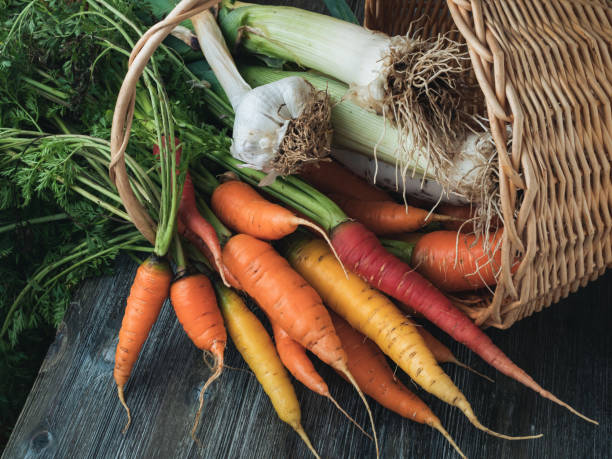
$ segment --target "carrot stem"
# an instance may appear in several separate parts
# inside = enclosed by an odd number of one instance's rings
[[[57,214],[49,215],[41,217],[24,220],[14,223],[3,226],[0,227],[0,234],[10,231],[14,230],[14,229],[31,225],[46,223],[57,221],[69,218],[69,216],[65,213],[59,213]]]
[[[176,264],[177,268],[177,272],[181,272],[185,271],[186,267],[186,261],[184,253],[180,239],[178,233],[175,233],[174,238],[174,245],[173,243],[174,251],[174,260]]]

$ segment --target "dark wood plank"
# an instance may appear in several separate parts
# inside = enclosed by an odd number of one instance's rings
[[[50,350],[2,457],[271,457],[311,457],[294,432],[277,418],[267,398],[231,344],[227,351],[227,364],[231,367],[207,393],[204,418],[198,434],[202,447],[192,441],[188,433],[195,413],[198,390],[209,373],[197,350],[191,345],[174,316],[170,304],[166,304],[127,386],[127,396],[134,415],[134,423],[126,435],[120,434],[126,417],[117,400],[112,378],[113,357],[121,314],[136,266],[126,258],[120,259],[115,276],[92,280],[81,286]],[[610,396],[612,341],[609,329],[611,323],[612,277],[611,273],[557,305],[519,323],[507,331],[489,330],[493,340],[543,385],[602,424],[594,427],[499,374],[494,374],[483,362],[461,347],[440,336],[463,361],[496,379],[495,385],[461,369],[448,365],[445,369],[467,396],[482,421],[493,429],[512,434],[545,433],[541,440],[511,442],[494,438],[474,429],[458,411],[415,388],[470,457],[608,457],[612,444],[612,408]],[[303,412],[303,423],[315,446],[326,457],[374,457],[373,445],[355,429],[326,401],[295,384]],[[384,458],[457,457],[440,435],[430,429],[402,419],[372,403]],[[329,369],[317,364],[336,398],[363,425],[367,424],[365,413],[354,392]]]

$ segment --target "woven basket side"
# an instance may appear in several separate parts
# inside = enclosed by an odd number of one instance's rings
[[[386,31],[405,31],[411,18],[420,18],[427,9],[427,18],[446,18],[445,14],[432,12],[433,4],[450,12],[454,23],[467,43],[474,72],[486,100],[486,112],[498,152],[501,202],[504,221],[503,264],[494,296],[479,300],[473,296],[457,301],[478,323],[504,328],[566,296],[600,275],[612,264],[612,193],[610,166],[612,161],[611,66],[612,44],[611,9],[602,1],[539,1],[449,0],[446,7],[440,2],[398,0],[366,0],[366,22]],[[431,33],[449,28],[443,19],[440,26],[422,27]],[[506,128],[512,126],[512,143],[507,147]],[[512,259],[521,259],[517,271],[511,272]],[[408,12],[399,21],[397,11]]]
[[[610,25],[606,12],[611,9],[602,2],[589,3],[549,1],[532,2],[522,1],[482,2],[483,25],[493,36],[488,42],[497,44],[503,53],[506,79],[510,88],[516,88],[516,107],[520,108],[521,126],[515,121],[520,112],[511,107],[514,118],[513,133],[520,128],[523,136],[520,147],[513,150],[510,156],[513,167],[525,178],[526,186],[514,224],[517,234],[525,245],[524,262],[512,278],[519,296],[506,299],[502,309],[502,326],[506,326],[563,298],[603,273],[612,263],[610,252],[612,245],[610,211],[611,180],[610,176],[612,119],[610,108],[610,57],[611,42]]]

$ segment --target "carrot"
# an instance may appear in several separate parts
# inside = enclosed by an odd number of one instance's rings
[[[312,391],[329,399],[339,411],[343,414],[363,433],[371,439],[371,436],[365,432],[361,426],[344,410],[332,396],[326,383],[316,370],[306,354],[304,347],[292,339],[283,329],[273,322],[272,325],[276,347],[281,360],[284,365],[294,377]]]
[[[347,354],[349,369],[354,376],[363,392],[369,395],[386,408],[395,412],[401,416],[419,423],[425,424],[439,431],[462,457],[466,457],[442,425],[440,421],[425,403],[396,379],[384,355],[376,345],[353,328],[344,320],[335,314],[331,313],[332,319],[338,335]]]
[[[464,233],[469,233],[474,232],[475,227],[474,222],[477,217],[477,207],[469,206],[458,206],[442,203],[436,208],[439,214],[455,217],[458,219],[456,220],[452,220],[442,223],[443,227],[447,230],[460,231]],[[491,225],[493,230],[501,228],[503,226],[501,220],[495,215],[491,220]]]
[[[215,213],[224,223],[237,232],[249,234],[260,239],[271,240],[276,240],[294,232],[299,225],[307,226],[325,237],[328,237],[320,228],[309,221],[298,217],[282,206],[272,203],[261,196],[249,185],[238,180],[228,180],[216,188],[212,194],[211,205]]]
[[[202,240],[208,249],[209,256],[220,274],[222,279],[226,285],[229,285],[225,279],[221,253],[220,242],[214,229],[209,222],[204,219],[197,209],[194,186],[189,171],[187,171],[185,176],[181,198],[178,210],[178,217],[190,231]],[[176,154],[176,162],[179,163],[182,152],[179,139],[175,137]],[[154,145],[153,152],[154,155],[159,155],[160,150],[158,145]],[[162,142],[165,142],[165,138],[162,138]]]
[[[267,243],[245,234],[240,234],[231,238],[223,250],[223,261],[240,284],[241,288],[249,294],[275,323],[287,332],[290,337],[315,354],[324,362],[346,375],[362,398],[369,415],[378,456],[378,446],[377,437],[371,412],[365,399],[347,368],[346,355],[336,334],[329,314],[316,291],[298,274],[290,267],[288,262],[282,257]]]
[[[456,219],[453,217],[430,213],[427,211],[419,208],[396,203],[392,201],[366,201],[337,194],[329,194],[328,196],[350,217],[360,222],[371,231],[378,235],[387,235],[397,233],[415,231],[432,222],[442,222]]]
[[[349,269],[357,273],[372,285],[420,313],[456,340],[471,349],[497,370],[527,386],[542,396],[566,408],[571,412],[589,422],[598,423],[580,413],[535,382],[528,374],[513,362],[462,312],[452,305],[450,301],[428,281],[406,264],[384,250],[377,237],[357,222],[347,222],[335,227],[331,237],[332,242],[340,258]]]
[[[367,282],[399,301],[420,313],[456,340],[465,345],[480,356],[488,363],[506,375],[518,381],[544,397],[564,407],[573,413],[590,422],[597,423],[581,414],[536,383],[528,374],[514,363],[462,312],[458,309],[435,287],[407,264],[386,251],[376,236],[359,223],[350,220],[337,205],[308,185],[292,176],[280,178],[265,188],[269,193],[281,201],[299,210],[315,221],[330,234],[330,238],[341,262]],[[264,176],[262,172],[250,169],[224,152],[209,151],[209,157],[251,183],[259,183]]]
[[[496,275],[501,268],[501,240],[504,232],[500,230],[488,237],[488,250],[484,251],[484,238],[450,231],[436,231],[423,235],[416,243],[412,252],[411,264],[421,274],[438,287],[445,291],[454,292],[478,289],[487,286],[491,286],[497,283]]]
[[[125,434],[131,422],[131,414],[124,397],[124,389],[142,347],[153,325],[156,321],[164,301],[168,298],[172,273],[166,260],[155,255],[151,255],[139,266],[129,294],[121,327],[115,356],[114,377],[117,387],[120,402],[127,412],[128,420],[123,430]]]
[[[339,163],[332,160],[306,164],[301,170],[299,175],[317,189],[326,194],[332,193],[339,194],[364,201],[391,201],[391,197],[387,193],[364,180]]]
[[[450,350],[450,349],[438,340],[425,329],[421,326],[417,326],[416,329],[423,339],[426,345],[433,355],[438,363],[452,363],[476,374],[493,383],[494,383],[494,380],[487,376],[477,371],[465,364],[459,361]]]
[[[194,187],[189,172],[186,173],[182,196],[178,212],[178,216],[189,229],[202,240],[210,251],[215,265],[223,281],[228,285],[224,275],[220,243],[216,233],[210,223],[202,217],[197,208],[196,204]]]
[[[170,289],[170,298],[177,317],[189,337],[196,346],[205,352],[211,352],[215,359],[215,363],[212,374],[205,383],[199,395],[199,406],[191,434],[195,441],[195,434],[201,415],[205,393],[210,384],[220,376],[223,368],[224,351],[227,339],[226,332],[220,310],[217,305],[215,294],[211,284],[207,277],[202,274],[183,274],[174,280]]]
[[[345,275],[329,249],[319,240],[308,240],[304,238],[294,238],[287,254],[290,263],[321,295],[327,306],[346,320],[361,333],[374,341],[382,351],[394,361],[421,387],[447,403],[460,409],[477,428],[502,438],[513,439],[537,438],[533,436],[523,437],[509,437],[492,431],[479,422],[468,401],[438,364],[413,323],[404,316],[399,309],[384,296],[354,274]]]
[[[274,408],[280,419],[290,425],[298,434],[315,457],[319,457],[301,424],[301,412],[298,400],[288,375],[275,349],[270,337],[261,323],[245,305],[241,298],[233,291],[219,284],[215,284],[223,316],[229,333],[236,347],[254,374],[271,401]]]
[[[501,265],[501,247],[502,229],[496,233],[487,235],[486,245],[483,236],[468,235],[452,231],[435,231],[428,233],[407,233],[392,235],[390,239],[379,239],[385,249],[403,261],[409,263],[412,267],[442,290],[452,292],[473,290],[497,284],[496,274],[499,270]]]

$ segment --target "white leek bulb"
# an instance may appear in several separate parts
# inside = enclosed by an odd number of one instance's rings
[[[378,160],[372,156],[341,148],[332,149],[331,155],[354,173],[383,188],[402,193],[407,197],[413,197],[432,203],[442,202],[454,205],[465,205],[471,202],[479,203],[487,200],[487,194],[493,194],[496,186],[491,180],[492,169],[495,165],[492,160],[494,156],[494,145],[490,134],[478,134],[470,133],[454,156],[450,165],[445,171],[445,182],[453,187],[443,187],[439,182],[414,173],[409,167]]]
[[[236,67],[214,18],[208,10],[191,18],[201,48],[208,62],[228,97],[235,113],[231,151],[232,156],[246,163],[250,167],[270,173],[268,179],[273,180],[276,175],[283,175],[296,172],[304,162],[315,161],[329,153],[329,145],[331,141],[331,111],[326,94],[315,90],[313,86],[302,78],[293,76],[252,89],[241,77]]]

